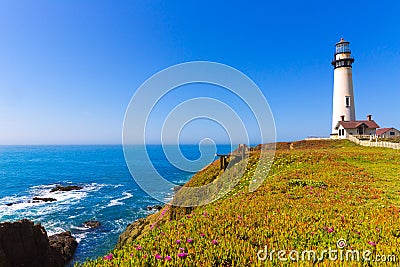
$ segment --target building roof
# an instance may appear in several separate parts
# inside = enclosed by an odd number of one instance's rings
[[[381,128],[376,130],[376,134],[379,135],[383,134],[390,130],[394,129],[396,128],[391,127],[393,128]]]
[[[380,127],[379,126],[374,120],[364,120],[362,121],[338,121],[337,126],[336,124],[336,129],[339,128],[339,125],[342,125],[344,129],[354,129],[364,124],[369,128],[375,129]]]

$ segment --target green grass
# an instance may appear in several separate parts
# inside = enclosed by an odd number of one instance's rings
[[[290,143],[278,143],[275,160],[269,173],[261,187],[254,192],[249,193],[247,187],[257,166],[258,152],[253,152],[246,167],[238,163],[237,168],[246,168],[245,174],[231,192],[212,204],[194,208],[180,208],[167,206],[161,211],[148,217],[140,230],[136,227],[132,227],[123,235],[119,248],[111,251],[109,257],[85,262],[82,266],[277,266],[311,266],[316,264],[311,261],[300,261],[296,263],[277,260],[276,252],[273,260],[259,261],[256,253],[267,245],[269,250],[298,250],[312,249],[320,253],[323,249],[336,248],[336,242],[340,239],[345,239],[348,246],[344,249],[371,250],[372,255],[394,255],[400,260],[400,151],[390,149],[361,147],[347,141],[303,141],[292,144],[294,149],[290,149]],[[217,161],[194,176],[187,186],[197,186],[211,182],[222,174]],[[327,255],[318,262],[318,266],[380,266],[377,262],[337,261],[329,261]],[[157,260],[156,254],[162,258]]]

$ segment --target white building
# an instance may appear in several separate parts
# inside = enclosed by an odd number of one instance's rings
[[[346,121],[344,120],[344,116],[342,116],[341,120],[336,123],[335,129],[338,133],[338,135],[334,138],[342,139],[346,139],[349,135],[362,136],[367,136],[365,135],[374,136],[377,132],[377,128],[379,128],[379,125],[373,120],[371,115],[367,115],[367,120],[357,121]]]
[[[380,128],[382,129],[377,129],[376,134],[379,136],[377,137],[385,138],[389,138],[396,137],[400,136],[400,131],[395,128]]]
[[[344,115],[344,121],[356,121],[355,110],[355,104],[353,88],[352,77],[352,63],[354,62],[354,58],[351,57],[351,53],[349,43],[342,38],[339,42],[335,45],[336,47],[333,61],[331,62],[334,67],[334,84],[333,101],[332,124],[332,128],[331,137],[336,139],[339,133],[338,131],[337,124],[341,119]]]

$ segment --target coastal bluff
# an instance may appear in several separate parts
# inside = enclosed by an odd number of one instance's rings
[[[24,219],[16,222],[8,222],[0,223],[0,267],[14,267],[18,266],[31,267],[62,267],[72,258],[77,246],[77,242],[70,232],[65,232],[53,235],[49,237],[44,227],[29,220]]]

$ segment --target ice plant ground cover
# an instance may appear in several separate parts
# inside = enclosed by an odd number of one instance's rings
[[[299,141],[291,145],[287,143],[278,143],[276,157],[268,177],[257,191],[249,193],[247,187],[256,166],[258,153],[254,152],[246,166],[237,165],[228,170],[233,176],[238,168],[246,168],[246,173],[234,190],[216,202],[205,206],[193,208],[180,208],[165,206],[163,210],[148,217],[140,230],[130,239],[128,238],[106,256],[83,263],[84,267],[97,266],[292,266],[312,266],[316,262],[309,261],[289,262],[276,259],[261,261],[257,258],[257,252],[267,245],[269,250],[311,250],[320,251],[330,248],[337,249],[337,240],[346,239],[346,249],[371,250],[373,255],[394,255],[400,260],[400,151],[382,148],[361,147],[347,141]],[[198,173],[189,181],[188,186],[204,184],[218,178],[220,171],[216,162]],[[317,266],[379,266],[383,263],[348,261],[330,261],[327,255]]]

